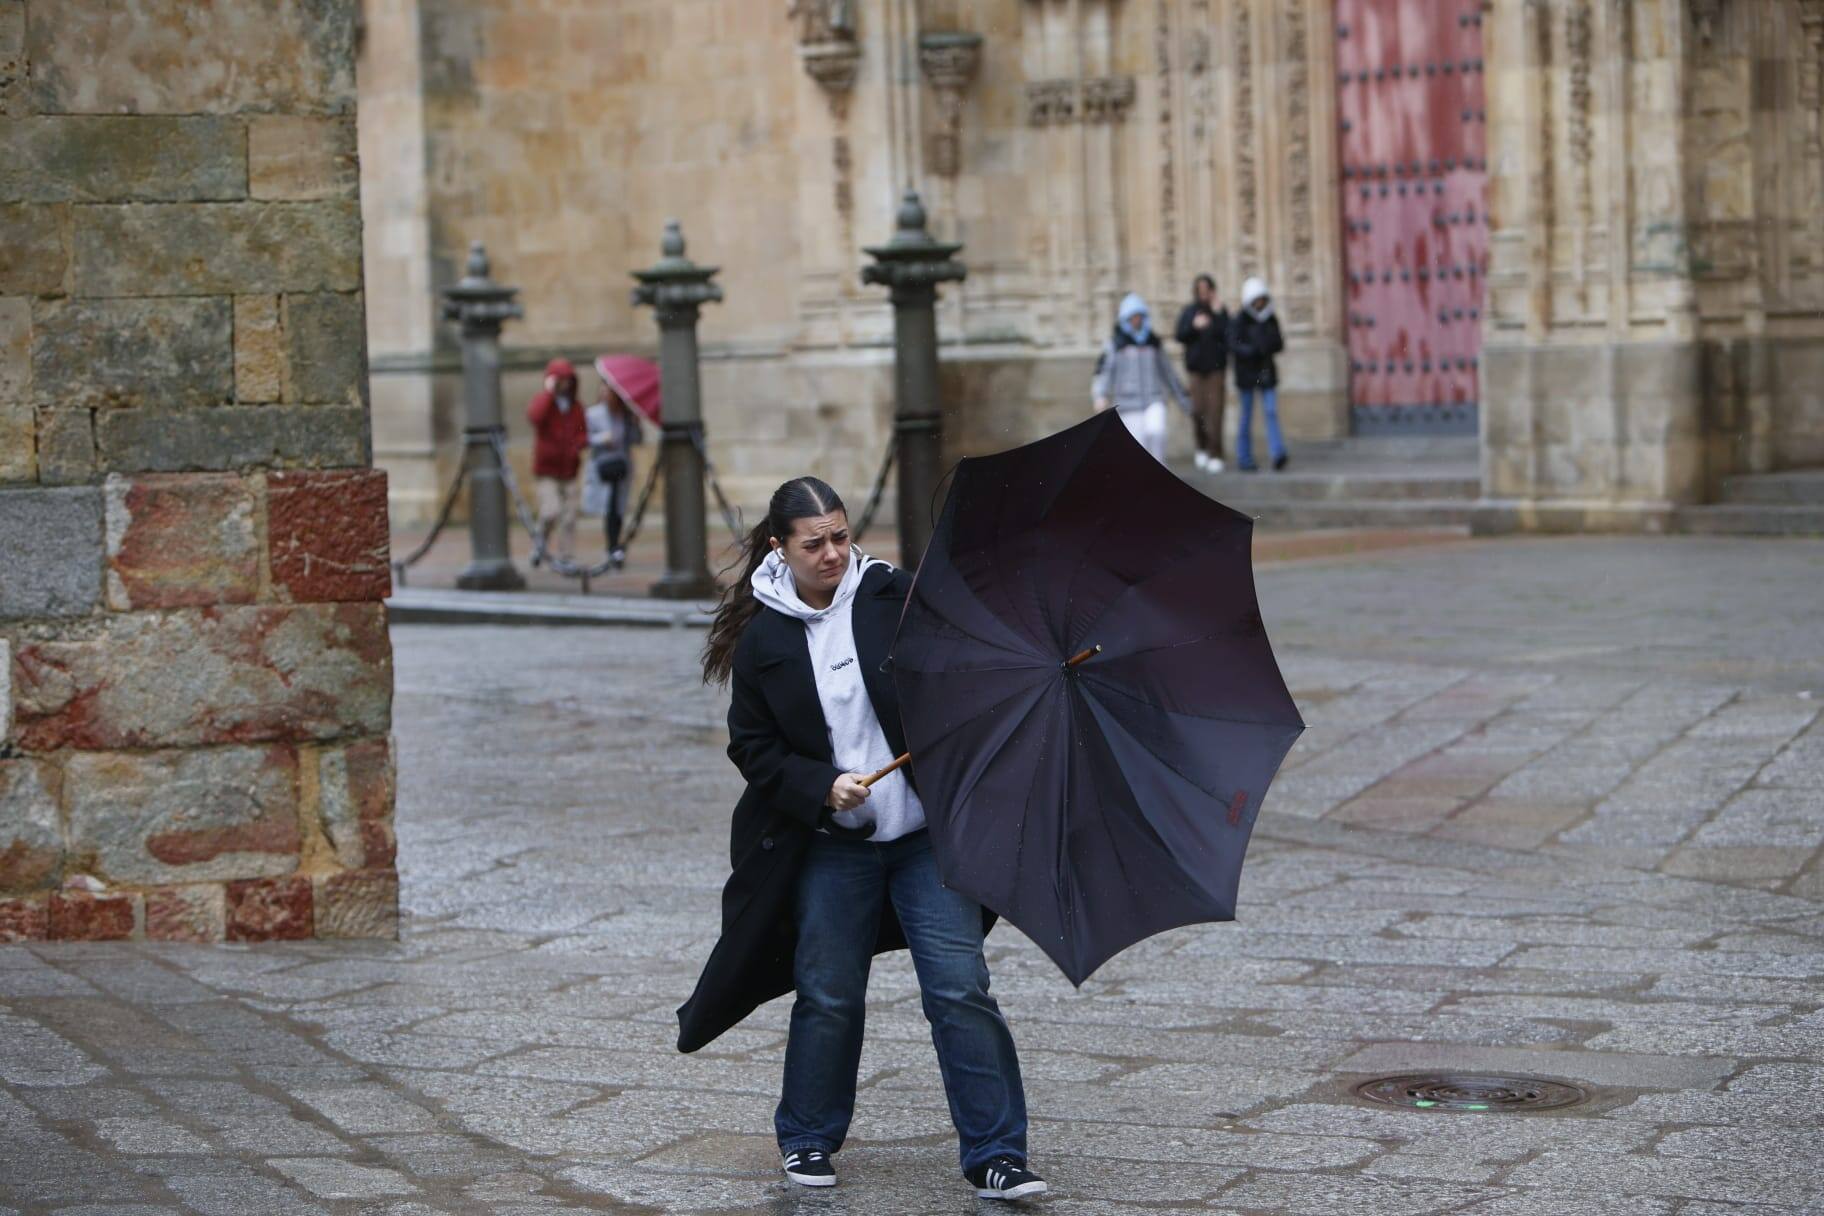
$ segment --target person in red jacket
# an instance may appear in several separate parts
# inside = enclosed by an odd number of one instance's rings
[[[588,449],[588,436],[584,410],[577,396],[578,380],[573,364],[560,356],[547,364],[543,390],[533,397],[527,411],[535,436],[532,469],[535,481],[542,548],[548,550],[555,530],[558,542],[557,555],[565,561],[573,560],[578,507],[577,479],[582,453]],[[539,565],[540,557],[536,552],[532,564]]]

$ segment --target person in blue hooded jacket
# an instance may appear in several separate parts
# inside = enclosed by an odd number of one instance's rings
[[[1096,412],[1115,407],[1131,433],[1157,459],[1164,463],[1168,414],[1165,402],[1168,395],[1187,416],[1194,417],[1189,399],[1170,363],[1160,338],[1153,332],[1148,305],[1137,293],[1128,293],[1121,302],[1114,331],[1098,359],[1091,385]]]

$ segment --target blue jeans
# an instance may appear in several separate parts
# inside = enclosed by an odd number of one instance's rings
[[[774,1119],[781,1152],[812,1148],[834,1153],[841,1147],[852,1118],[863,1034],[867,982],[882,909],[890,898],[910,946],[965,1171],[1003,1154],[1025,1161],[1027,1116],[1017,1055],[1009,1028],[989,990],[990,977],[982,950],[982,913],[978,903],[941,886],[927,831],[921,831],[883,844],[816,835],[797,884],[795,975],[797,994],[791,1015],[781,1099]]]
[[[1274,461],[1287,453],[1278,422],[1276,388],[1269,387],[1260,389],[1239,388],[1240,410],[1236,450],[1238,464],[1244,467],[1253,464],[1251,427],[1255,392],[1261,393],[1270,454]]]

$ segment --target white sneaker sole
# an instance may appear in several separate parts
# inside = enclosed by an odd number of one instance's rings
[[[805,1175],[786,1170],[785,1175],[791,1181],[799,1185],[810,1187],[830,1187],[836,1185],[838,1179],[832,1175]]]
[[[1049,1185],[1043,1181],[1035,1181],[1006,1189],[977,1188],[977,1196],[983,1198],[1007,1200],[1016,1200],[1046,1192]]]

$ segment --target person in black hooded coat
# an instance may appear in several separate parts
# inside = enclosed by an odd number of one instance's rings
[[[906,748],[895,688],[884,666],[912,582],[911,575],[850,548],[846,510],[830,486],[807,476],[783,484],[748,539],[745,575],[725,594],[704,651],[705,680],[732,683],[729,754],[748,782],[731,825],[731,876],[722,894],[722,933],[690,998],[679,1010],[679,1050],[697,1051],[767,1001],[795,989],[775,1130],[787,1178],[804,1186],[835,1185],[834,1155],[844,1142],[855,1102],[870,959],[885,950],[910,948],[959,1140],[962,1170],[983,1198],[1018,1199],[1047,1189],[1026,1166],[1027,1115],[1018,1059],[1008,1025],[991,995],[982,942],[994,916],[940,882],[912,772],[903,768],[870,785],[860,775],[882,769]]]
[[[1255,398],[1258,393],[1265,417],[1269,449],[1275,471],[1285,467],[1289,459],[1277,416],[1277,369],[1274,356],[1285,348],[1265,281],[1252,276],[1243,283],[1241,308],[1234,316],[1229,329],[1229,348],[1240,405],[1236,449],[1238,469],[1248,472],[1258,471],[1253,456],[1251,426]]]

